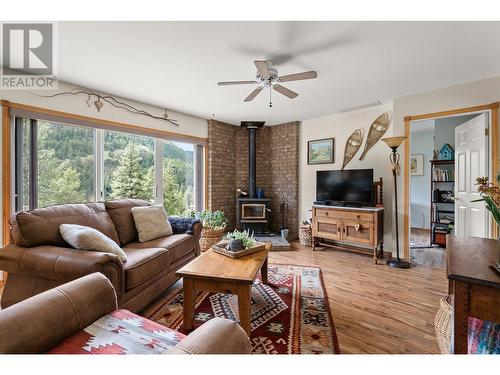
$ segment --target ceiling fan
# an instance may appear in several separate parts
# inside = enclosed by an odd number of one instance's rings
[[[271,61],[262,61],[256,60],[254,63],[257,69],[256,80],[252,81],[230,81],[218,82],[219,86],[253,84],[260,85],[255,89],[245,98],[244,102],[250,102],[265,88],[269,88],[270,96],[270,101],[269,106],[272,107],[271,94],[273,89],[285,96],[291,99],[296,98],[299,94],[281,85],[280,83],[294,81],[313,79],[317,77],[317,73],[314,71],[310,71],[280,76],[278,75],[278,71]]]

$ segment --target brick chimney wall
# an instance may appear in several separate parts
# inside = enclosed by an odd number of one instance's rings
[[[298,204],[299,122],[291,122],[284,124],[265,127],[257,131],[257,188],[263,188],[267,197],[271,198],[271,204],[272,216],[271,229],[276,232],[281,226],[280,204],[283,196],[289,207],[285,223],[289,229],[289,235],[291,239],[297,238],[298,226]],[[209,149],[208,153],[209,167],[209,182],[208,195],[209,209],[214,210],[219,209],[225,211],[228,222],[228,230],[235,229],[235,207],[236,189],[240,188],[246,191],[248,187],[248,131],[240,127],[209,119],[208,124]]]

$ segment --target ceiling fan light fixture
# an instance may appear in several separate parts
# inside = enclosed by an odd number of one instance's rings
[[[277,83],[292,81],[297,81],[317,78],[317,73],[314,71],[310,71],[286,75],[280,77],[276,68],[271,61],[255,60],[254,63],[257,69],[256,77],[256,81],[226,81],[218,82],[217,85],[222,86],[231,85],[250,84],[257,83],[258,87],[251,92],[244,100],[244,102],[250,102],[265,88],[269,87],[270,91],[270,98],[269,107],[272,107],[272,91],[273,89],[290,99],[296,98],[299,94]]]

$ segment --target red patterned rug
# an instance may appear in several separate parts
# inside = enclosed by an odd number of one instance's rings
[[[258,278],[252,288],[252,309],[251,340],[253,353],[272,354],[339,354],[339,348],[335,329],[328,305],[328,300],[319,268],[284,265],[269,265],[269,286],[262,284]],[[194,323],[194,329],[214,317],[223,317],[238,321],[237,297],[229,294],[201,292],[197,296]],[[178,283],[145,311],[141,314],[165,326],[187,334],[182,328],[182,284]]]

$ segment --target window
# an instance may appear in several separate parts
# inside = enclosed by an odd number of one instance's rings
[[[105,131],[104,136],[104,199],[129,198],[135,198],[153,201],[154,183],[154,139],[152,138],[121,133],[117,132]]]
[[[94,153],[95,129],[51,123],[44,121],[37,121],[37,139],[38,185],[38,199],[37,206],[42,207],[55,204],[68,203],[79,203],[95,200],[95,158]]]
[[[186,215],[188,211],[195,211],[194,176],[194,145],[185,143],[167,141],[163,147],[163,169],[162,173],[163,179],[163,203],[168,214],[171,215]]]
[[[184,215],[193,210],[203,210],[203,146],[189,143],[180,142],[109,130],[98,129],[88,126],[70,125],[28,118],[16,117],[14,128],[14,147],[15,211],[21,211],[56,204],[87,202],[120,198],[138,198],[164,205],[169,215]]]
[[[94,153],[95,133],[94,129],[26,119],[20,119],[16,124],[16,171],[19,171],[19,179],[16,174],[16,209],[21,210],[63,203],[76,203],[93,201],[95,196],[95,160]]]

